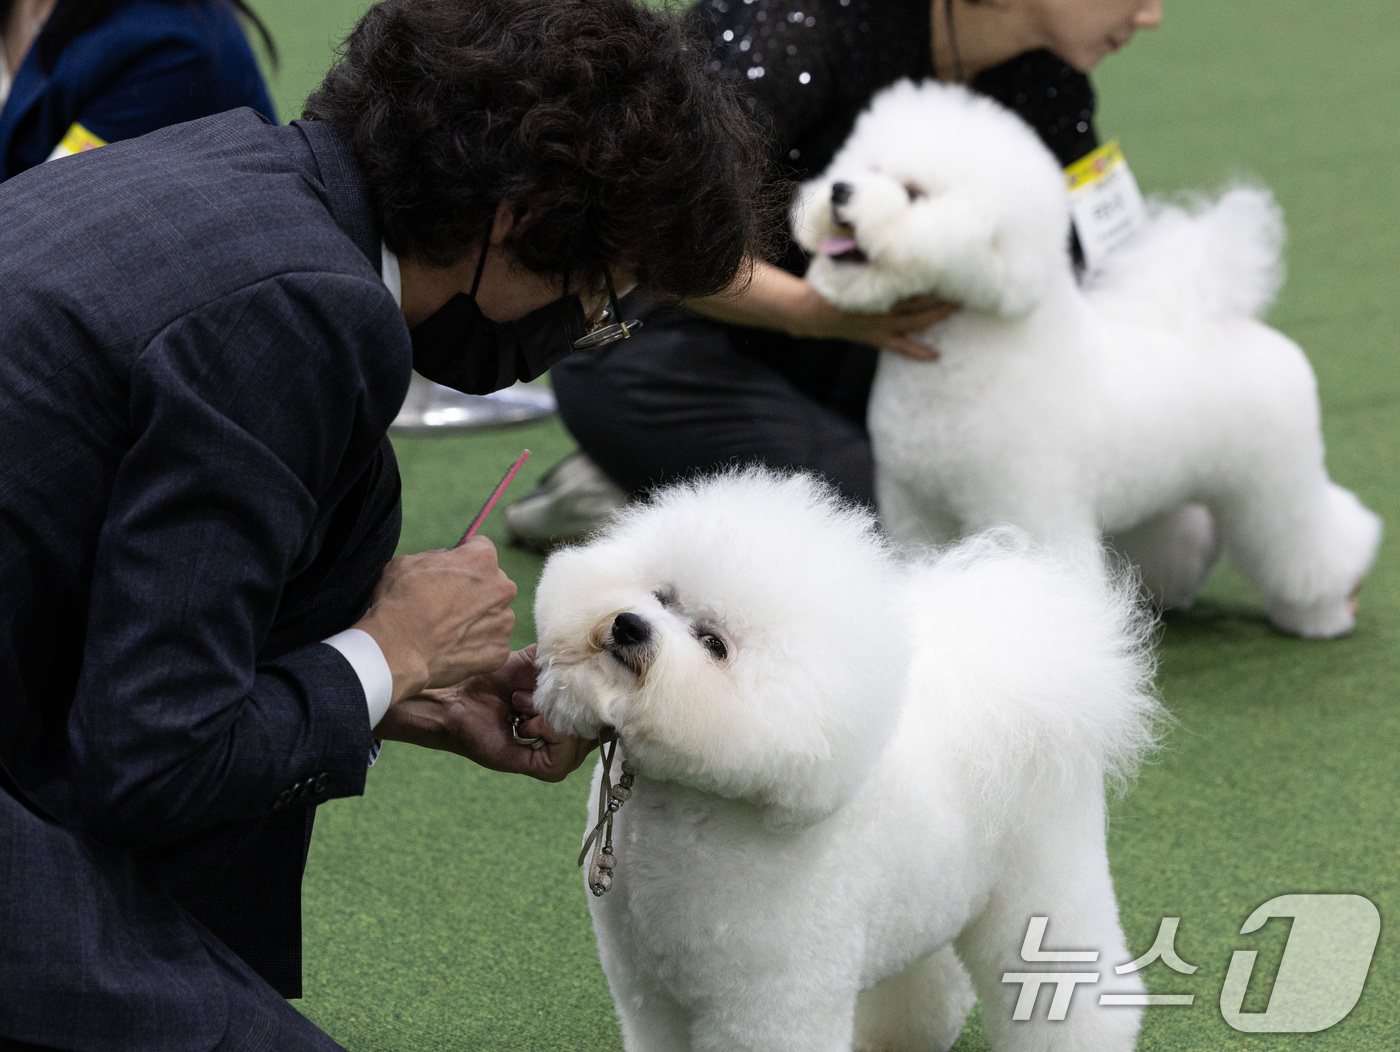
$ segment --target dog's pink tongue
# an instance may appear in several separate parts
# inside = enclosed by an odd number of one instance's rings
[[[827,237],[820,243],[820,251],[832,258],[854,250],[858,247],[856,240],[848,237]]]

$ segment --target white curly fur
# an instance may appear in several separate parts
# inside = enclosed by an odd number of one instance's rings
[[[1314,638],[1344,634],[1355,624],[1350,597],[1372,565],[1381,536],[1381,520],[1326,475],[1315,376],[1299,347],[1258,320],[1282,282],[1283,219],[1268,191],[1235,186],[1217,200],[1155,205],[1153,221],[1081,290],[1068,259],[1069,201],[1058,165],[1030,128],[995,103],[958,87],[905,81],[878,95],[824,175],[805,186],[792,213],[795,235],[815,255],[807,277],[829,300],[850,310],[881,311],[908,295],[932,293],[963,304],[963,309],[925,335],[943,357],[930,365],[883,353],[868,408],[880,510],[888,530],[898,539],[941,542],[1000,523],[1015,524],[1042,541],[1096,553],[1101,534],[1139,567],[1147,588],[1164,607],[1189,607],[1222,550],[1263,593],[1271,620],[1283,630]],[[853,235],[868,261],[834,260],[820,250],[826,237]]]
[[[1282,211],[1267,189],[1238,185],[1227,189],[1214,201],[1201,195],[1183,195],[1179,204],[1158,200],[1150,201],[1150,225],[1110,257],[1093,276],[1087,290],[1094,304],[1107,315],[1120,314],[1125,321],[1147,322],[1189,332],[1216,319],[1262,317],[1283,285],[1284,269],[1281,254],[1285,235]]]
[[[535,705],[558,728],[589,736],[612,725],[638,775],[631,799],[616,817],[618,864],[612,892],[591,902],[601,959],[615,999],[628,1052],[929,1052],[952,1045],[977,990],[998,1052],[1125,1052],[1134,1045],[1139,1009],[1097,1006],[1099,992],[1141,993],[1138,975],[1117,976],[1110,966],[1131,960],[1120,929],[1105,850],[1105,781],[1123,785],[1152,743],[1162,713],[1151,693],[1150,623],[1135,603],[1133,583],[1106,575],[1100,561],[1046,551],[1012,530],[999,530],[943,551],[899,556],[878,537],[873,519],[811,479],[752,469],[665,490],[585,546],[558,552],[547,562],[535,600],[541,674]],[[1067,1019],[1010,1020],[1020,986],[1002,983],[1003,972],[1028,970],[1019,953],[1031,916],[1050,917],[1046,946],[1099,949],[1101,982],[1076,994]],[[646,622],[648,642],[620,645],[615,625],[623,613]],[[725,641],[722,658],[703,644],[705,635]]]

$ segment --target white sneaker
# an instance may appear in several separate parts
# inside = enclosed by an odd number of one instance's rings
[[[581,451],[558,461],[543,477],[538,487],[508,506],[504,512],[511,546],[543,553],[560,544],[581,540],[607,521],[614,512],[627,504],[627,494]]]

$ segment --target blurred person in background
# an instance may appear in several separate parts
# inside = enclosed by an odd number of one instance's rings
[[[633,340],[561,363],[551,374],[561,416],[584,452],[553,467],[540,488],[506,509],[514,540],[538,549],[586,533],[609,509],[661,482],[732,463],[761,462],[819,472],[854,500],[874,506],[874,467],[864,418],[879,348],[923,360],[935,355],[914,338],[953,308],[914,299],[881,316],[843,312],[828,304],[803,278],[808,259],[791,240],[776,265],[759,264],[753,281],[734,293],[688,301],[682,310],[649,302],[644,288],[622,303],[624,314],[645,319],[645,329]],[[771,168],[781,181],[801,181],[823,172],[873,95],[900,78],[960,81],[1008,106],[1028,122],[1065,167],[1099,146],[1093,124],[1095,96],[1087,74],[1101,60],[1162,19],[1158,0],[702,0],[689,13],[711,44],[710,68],[738,86],[753,113],[771,130]]]
[[[278,128],[246,108],[172,127],[15,175],[0,191],[0,707],[0,1047],[129,1052],[336,1049],[337,1045],[285,1002],[301,993],[301,884],[317,805],[362,793],[379,738],[455,752],[490,769],[559,781],[593,745],[555,732],[533,712],[534,653],[510,651],[515,590],[486,538],[399,559],[400,481],[388,434],[412,370],[471,391],[491,391],[537,375],[572,350],[614,295],[639,281],[677,300],[730,288],[761,247],[761,137],[730,88],[704,70],[704,53],[676,22],[631,0],[388,0],[369,8],[300,121]]]
[[[266,27],[243,0],[0,0],[0,181],[54,158],[146,134],[156,129],[245,106],[275,120],[274,108],[238,17],[251,22],[274,60],[276,52]]]

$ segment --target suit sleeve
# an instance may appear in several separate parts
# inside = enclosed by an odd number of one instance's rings
[[[371,737],[364,692],[349,662],[331,646],[317,643],[260,663],[260,650],[272,626],[284,584],[316,555],[309,540],[320,502],[369,460],[402,398],[408,380],[407,338],[386,291],[351,277],[308,274],[261,282],[181,318],[155,336],[132,363],[129,407],[131,444],[119,467],[96,553],[83,664],[68,727],[80,800],[94,833],[119,844],[140,845],[174,840],[225,821],[256,816],[286,802],[289,791],[307,803],[362,792]]]

